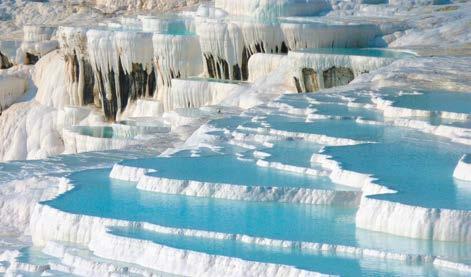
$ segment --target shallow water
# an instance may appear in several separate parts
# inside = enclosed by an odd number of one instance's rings
[[[379,179],[378,183],[385,185],[390,188],[401,191],[397,194],[377,196],[377,198],[388,199],[403,203],[428,207],[432,207],[471,210],[471,194],[469,190],[461,190],[452,176],[455,167],[461,157],[469,148],[452,144],[443,140],[435,139],[412,132],[402,134],[398,132],[388,131],[381,143],[360,145],[345,147],[328,147],[325,153],[332,156],[336,160],[340,162],[344,168],[355,171],[370,174]]]
[[[137,191],[133,183],[118,181],[110,181],[107,175],[109,170],[93,170],[72,174],[72,180],[76,188],[72,191],[46,204],[67,212],[134,221],[142,221],[172,227],[205,230],[279,239],[320,242],[396,251],[405,251],[413,253],[449,255],[452,259],[463,261],[469,256],[465,246],[460,244],[442,243],[409,239],[355,229],[354,224],[355,209],[322,206],[232,201],[179,196]],[[343,255],[337,256],[327,253],[300,252],[296,250],[248,245],[238,242],[196,238],[173,235],[165,235],[142,230],[113,228],[113,234],[134,238],[149,240],[172,247],[241,258],[248,260],[286,264],[305,269],[346,276],[355,276],[384,275],[388,276],[403,275],[413,276],[425,275],[434,276],[439,272],[429,264],[421,265],[408,265],[402,262],[364,258],[360,259]]]
[[[330,136],[331,137],[344,138],[363,141],[375,141],[381,138],[385,130],[385,127],[381,125],[377,125],[361,124],[357,123],[353,120],[348,119],[340,120],[317,120],[314,122],[306,122],[298,120],[289,119],[284,117],[275,116],[267,118],[267,122],[273,129],[293,132],[297,132]]]
[[[72,129],[80,134],[85,136],[89,136],[99,138],[115,138],[115,134],[114,129],[110,126],[76,126]]]
[[[348,117],[361,118],[365,120],[371,120],[380,121],[384,118],[381,115],[374,111],[362,108],[353,107],[349,107],[345,105],[331,104],[330,103],[326,104],[323,103],[321,104],[312,105],[313,108],[316,109],[316,114],[332,116]]]
[[[339,242],[347,240],[354,240],[354,210],[340,207],[334,208],[326,206],[302,205],[268,202],[252,202],[224,200],[161,194],[137,190],[134,183],[112,180],[108,178],[109,170],[91,170],[73,174],[71,178],[76,188],[54,200],[46,202],[50,206],[72,213],[83,214],[134,221],[143,221],[166,226],[244,234],[282,239],[313,241],[332,241]]]
[[[363,104],[369,104],[370,92],[353,91],[343,94],[332,94],[288,95],[278,98],[277,103],[287,104],[281,110],[278,105],[266,105],[252,109],[239,116],[232,116],[211,121],[212,130],[207,134],[216,137],[216,145],[179,151],[168,157],[152,157],[122,161],[124,165],[156,169],[151,175],[165,178],[251,186],[290,187],[303,187],[336,190],[354,190],[333,183],[326,177],[316,177],[256,166],[257,159],[301,167],[321,168],[318,164],[311,165],[311,155],[321,152],[330,155],[346,169],[373,175],[378,183],[399,191],[397,194],[370,196],[419,206],[470,210],[471,191],[468,183],[459,183],[452,178],[453,171],[459,159],[470,150],[469,146],[453,143],[448,140],[405,128],[394,127],[384,123],[379,111],[363,108]],[[352,246],[390,252],[439,256],[456,262],[471,263],[471,249],[468,244],[413,239],[357,229],[355,225],[356,208],[348,207],[262,202],[235,201],[155,193],[137,190],[135,183],[109,179],[110,169],[95,169],[71,174],[70,179],[76,188],[46,204],[66,212],[131,221],[147,222],[168,227],[202,230],[294,241],[303,241]],[[226,241],[156,233],[140,229],[127,229],[113,228],[111,233],[121,236],[148,240],[172,247],[263,262],[287,264],[304,269],[345,276],[451,276],[458,273],[440,269],[428,263],[418,264],[381,259],[348,256],[329,252],[307,253],[296,249],[256,246],[230,240]],[[350,146],[330,147],[289,137],[274,137],[264,143],[247,138],[239,141],[257,148],[251,149],[230,144],[234,132],[250,135],[267,133],[271,129],[374,142]],[[180,110],[185,115],[206,115],[202,110]],[[305,109],[306,113],[289,113],[289,107]],[[330,119],[314,119],[313,113],[330,116]],[[13,164],[4,164],[3,168],[14,171]],[[369,120],[372,124],[362,123],[358,118]],[[356,107],[346,106],[352,102],[360,104]]]
[[[342,55],[361,56],[373,57],[390,58],[399,59],[406,58],[415,57],[416,55],[410,52],[401,51],[397,50],[386,49],[372,48],[309,48],[307,49],[301,49],[296,51],[302,52],[306,52],[316,54]]]
[[[124,162],[124,165],[139,167],[156,169],[157,173],[151,173],[148,175],[172,179],[187,180],[192,180],[204,182],[232,184],[251,186],[301,187],[312,188],[353,190],[352,188],[340,186],[333,183],[327,178],[323,177],[318,178],[300,174],[286,172],[257,166],[253,161],[242,161],[231,155],[211,155],[213,156],[191,157],[179,157],[163,158],[143,159]]]
[[[329,255],[328,251],[324,253],[306,250],[302,251],[298,249],[286,249],[275,247],[267,247],[251,245],[231,240],[219,240],[189,237],[175,235],[161,234],[141,229],[113,228],[110,233],[125,237],[142,239],[169,246],[181,249],[189,249],[210,254],[235,257],[251,261],[291,265],[303,269],[319,272],[344,276],[395,276],[399,275],[416,276],[422,276],[425,274],[433,275],[439,272],[430,265],[407,265],[399,261],[382,261],[378,259],[366,258],[359,260],[347,255],[343,256]]]
[[[419,94],[405,94],[394,97],[395,96],[386,97],[386,99],[394,101],[392,106],[413,109],[433,111],[443,111],[450,112],[471,114],[471,93],[448,92],[444,91],[419,91]]]
[[[323,146],[318,144],[308,143],[304,141],[300,140],[286,140],[282,141],[278,141],[274,142],[274,147],[261,150],[271,155],[264,159],[271,162],[278,162],[291,165],[303,167],[310,167],[311,163],[310,161],[313,154],[319,152]]]

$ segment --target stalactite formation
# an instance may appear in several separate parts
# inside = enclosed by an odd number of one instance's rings
[[[122,18],[123,27],[119,30],[60,27],[57,35],[61,50],[66,60],[67,88],[73,105],[81,106],[93,104],[103,109],[106,118],[112,122],[125,110],[129,103],[141,98],[154,98],[163,108],[172,106],[167,103],[172,86],[172,80],[202,75],[211,78],[227,80],[249,80],[249,59],[257,53],[284,54],[299,48],[322,47],[351,47],[366,46],[371,38],[380,33],[374,24],[354,24],[328,23],[282,20],[278,19],[262,20],[256,17],[251,20],[232,18],[214,8],[206,7],[207,11],[198,11],[196,17],[179,17],[173,18],[154,16],[141,16],[137,19]],[[353,75],[341,68],[351,68],[350,64],[334,63],[319,67],[313,63],[293,66],[294,75],[293,79],[299,92],[313,91],[347,82]],[[27,59],[33,62],[37,58],[27,53]],[[373,67],[361,68],[361,72],[370,71]],[[354,77],[359,71],[352,67]],[[336,67],[325,73],[330,67]],[[284,4],[280,1],[274,4]]]

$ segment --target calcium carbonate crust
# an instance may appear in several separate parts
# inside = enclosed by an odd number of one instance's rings
[[[174,194],[190,196],[249,201],[263,201],[292,203],[334,205],[332,204],[355,206],[359,203],[361,193],[353,191],[341,191],[329,190],[276,186],[267,187],[261,186],[247,186],[230,184],[203,182],[192,180],[182,180],[165,178],[149,175],[147,169],[116,164],[113,168],[110,174],[111,178],[137,182],[136,188],[141,190],[169,194]]]
[[[132,222],[81,215],[69,214],[39,203],[35,208],[31,222],[33,240],[36,245],[46,245],[47,252],[54,256],[62,256],[60,249],[48,247],[50,241],[68,242],[77,243],[88,247],[99,257],[131,263],[157,270],[177,274],[203,274],[207,275],[228,274],[232,276],[238,276],[253,272],[258,276],[288,276],[301,274],[319,276],[314,272],[304,271],[287,266],[244,261],[237,258],[225,257],[186,250],[181,250],[140,239],[123,237],[111,234],[107,227],[116,227],[139,228],[156,233],[176,235],[218,240],[232,240],[240,243],[256,245],[262,247],[296,248],[301,251],[325,253],[342,256],[362,258],[367,257],[379,259],[401,261],[407,263],[432,263],[436,266],[458,269],[464,272],[469,272],[469,266],[444,260],[435,256],[394,253],[356,247],[318,243],[312,242],[286,241],[264,238],[252,237],[245,235],[221,233],[198,230],[171,228],[147,223]],[[234,267],[220,267],[232,263]]]

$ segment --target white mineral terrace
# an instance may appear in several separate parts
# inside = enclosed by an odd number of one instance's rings
[[[471,272],[471,71],[470,42],[471,3],[465,1],[349,0],[102,0],[56,1],[0,1],[0,276],[430,276],[469,276]]]
[[[109,119],[113,119],[124,111],[129,102],[141,97],[153,97],[161,101],[166,110],[167,105],[166,100],[173,78],[184,78],[201,75],[213,78],[240,80],[250,79],[255,80],[259,75],[249,76],[250,57],[256,53],[285,53],[289,50],[310,47],[356,47],[367,46],[374,37],[382,34],[378,26],[371,24],[360,24],[356,23],[287,21],[273,22],[204,17],[198,14],[197,19],[144,16],[139,17],[140,20],[130,22],[141,27],[127,30],[88,30],[84,28],[60,27],[57,35],[62,52],[66,58],[68,92],[72,97],[74,106],[92,103],[100,103],[105,114]],[[347,56],[335,62],[319,61],[311,61],[313,67],[324,67],[329,64],[340,66],[348,66],[355,76],[386,64],[383,59],[363,58],[351,58]],[[146,83],[139,86],[130,85],[137,78],[143,78]],[[123,19],[121,24],[127,24],[131,19]],[[126,93],[127,86],[131,86],[131,93]]]
[[[457,165],[452,176],[460,180],[466,181],[470,181],[471,179],[471,172],[470,174],[471,164],[469,156],[470,155],[465,155],[460,160]]]
[[[20,48],[17,52],[17,56],[16,58],[18,63],[30,64],[34,64],[41,57],[53,50],[58,48],[58,41],[51,39],[56,29],[52,27],[38,26],[24,26],[23,30],[24,34],[23,41]]]
[[[8,74],[2,74],[0,77],[0,111],[2,111],[9,107],[10,105],[15,103],[20,97],[24,95],[27,87],[27,81],[23,78],[16,76]]]

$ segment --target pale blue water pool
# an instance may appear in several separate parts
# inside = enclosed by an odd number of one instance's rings
[[[352,107],[347,105],[348,103],[337,96],[329,95],[323,95],[323,93],[313,93],[308,96],[302,97],[295,95],[285,95],[279,98],[276,102],[288,105],[291,107],[299,109],[305,109],[309,108],[315,111],[316,114],[331,116],[362,118],[368,120],[375,120],[379,121],[383,120],[383,115],[374,110],[358,107]],[[356,103],[370,103],[370,97],[366,96],[356,96],[353,102]],[[315,100],[315,103],[311,103],[309,99]]]
[[[357,118],[361,118],[365,120],[381,121],[383,120],[383,116],[375,111],[362,108],[353,107],[349,107],[345,105],[331,104],[330,103],[326,104],[321,104],[311,105],[317,111],[314,113],[318,114],[331,116],[350,117]]]
[[[196,33],[188,29],[184,23],[176,22],[174,23],[169,25],[168,29],[163,33],[165,34],[181,36],[195,36],[196,34]]]
[[[304,109],[308,108],[311,104],[307,101],[304,95],[300,96],[301,95],[292,94],[288,94],[280,97],[275,101],[281,103],[285,103],[295,108]]]
[[[294,140],[289,140],[275,141],[273,147],[271,148],[262,149],[263,152],[270,154],[270,156],[264,159],[271,162],[278,162],[291,165],[303,167],[310,167],[311,163],[310,161],[313,154],[317,153],[321,150],[322,146],[318,144],[310,143],[300,140],[292,139]]]
[[[471,129],[471,120],[456,120],[444,119],[433,117],[432,118],[430,121],[431,124],[436,126],[437,125],[446,125],[454,127]]]
[[[471,192],[464,190],[460,190],[452,176],[455,167],[459,159],[471,149],[469,147],[453,144],[445,140],[412,131],[391,127],[384,135],[379,143],[342,147],[328,147],[325,152],[339,162],[347,169],[365,173],[372,174],[379,179],[378,183],[400,191],[399,194],[375,196],[382,199],[388,199],[403,203],[428,207],[435,207],[471,210]]]
[[[458,161],[463,155],[471,151],[469,146],[452,143],[445,139],[404,128],[381,125],[373,125],[357,123],[347,118],[357,116],[372,120],[381,121],[381,117],[377,116],[377,112],[360,108],[350,109],[345,106],[328,103],[311,105],[315,108],[320,108],[319,113],[348,117],[338,120],[316,120],[307,124],[300,118],[286,117],[278,115],[268,116],[265,120],[273,129],[316,134],[366,141],[372,141],[377,143],[338,147],[328,147],[325,153],[332,156],[347,169],[372,175],[380,179],[378,183],[399,191],[399,194],[374,196],[383,199],[388,199],[403,203],[428,207],[434,207],[469,210],[471,206],[471,195],[470,191],[457,184],[452,175]],[[318,94],[316,100],[322,99],[326,102],[331,102],[334,96]],[[453,111],[465,111],[468,107],[460,107],[452,102],[446,106],[455,107]],[[300,98],[300,102],[306,101]]]
[[[308,48],[304,49],[300,49],[296,51],[317,54],[340,55],[361,56],[374,57],[389,58],[398,59],[416,57],[416,55],[410,52],[389,49],[371,48]]]
[[[89,170],[73,174],[71,178],[75,186],[72,191],[46,203],[51,206],[67,212],[133,221],[144,221],[164,226],[242,234],[261,237],[299,241],[310,241],[372,248],[393,251],[405,251],[412,253],[447,255],[456,260],[462,260],[468,257],[467,248],[461,244],[442,243],[409,239],[371,232],[356,230],[354,222],[356,209],[324,206],[235,201],[168,195],[139,191],[132,182],[112,181],[108,178],[109,170]],[[287,264],[307,269],[329,273],[340,273],[345,276],[370,276],[387,274],[400,275],[406,274],[435,276],[437,272],[428,265],[410,266],[400,262],[344,257],[331,256],[327,252],[321,255],[317,253],[301,253],[297,250],[248,246],[237,242],[217,241],[180,236],[163,235],[141,230],[114,230],[120,235],[149,240],[174,247],[228,256],[239,257],[249,260]]]
[[[378,259],[366,258],[359,260],[352,257],[346,257],[331,255],[327,253],[317,253],[310,251],[302,251],[298,249],[286,249],[275,247],[267,247],[250,245],[235,241],[219,240],[189,237],[175,235],[161,234],[141,229],[136,229],[120,228],[118,227],[111,230],[113,234],[126,237],[142,239],[169,246],[180,249],[189,249],[210,254],[235,257],[250,261],[290,265],[302,269],[343,276],[394,276],[403,275],[412,276],[435,275],[443,272],[435,269],[430,265],[408,265],[398,261],[382,261]]]
[[[175,35],[191,35],[191,36],[195,35],[194,30],[190,27],[192,19],[188,17],[186,17],[176,14],[161,14],[157,15],[148,16],[144,15],[139,17],[142,22],[142,27],[140,26],[144,31],[162,34]]]
[[[113,126],[73,126],[71,129],[72,131],[84,136],[88,136],[97,138],[112,139],[132,139],[138,136],[143,135],[147,135],[163,133],[170,133],[170,128],[164,125],[158,126],[153,125],[149,123],[140,123],[130,120],[126,120],[128,121],[123,121],[117,124],[113,124]]]
[[[463,155],[471,151],[469,146],[452,143],[447,140],[408,129],[382,125],[373,125],[357,123],[351,120],[317,120],[311,123],[305,123],[303,118],[270,115],[263,120],[268,123],[272,129],[309,133],[377,142],[373,144],[363,144],[354,146],[336,147],[328,147],[325,154],[331,155],[347,169],[373,175],[379,179],[378,183],[400,191],[398,194],[378,196],[377,197],[415,205],[456,209],[471,209],[471,193],[461,185],[457,184],[452,175],[458,161]],[[285,146],[290,144],[297,145],[293,142],[282,142],[278,146],[264,151],[274,155],[266,160],[283,162],[304,167],[311,151],[295,146],[291,150]],[[351,109],[333,104],[314,104],[324,108],[325,113],[343,116],[363,116],[372,120],[379,119],[374,111],[359,114],[365,109]],[[250,127],[261,127],[260,123],[248,122],[243,125]],[[299,96],[299,103],[306,103],[305,98]],[[294,96],[290,101],[296,101]],[[417,198],[417,194],[424,197]],[[425,174],[416,174],[420,172]]]
[[[71,179],[76,187],[72,191],[46,203],[51,206],[67,212],[134,221],[143,221],[166,226],[244,234],[282,239],[310,241],[329,241],[338,242],[355,240],[354,215],[356,210],[346,208],[309,205],[302,205],[268,202],[253,202],[224,200],[161,194],[137,190],[134,183],[112,180],[108,178],[110,170],[103,169],[99,170],[89,170],[72,174]]]
[[[209,124],[217,128],[224,129],[233,130],[236,128],[240,125],[245,123],[246,122],[250,121],[251,118],[246,116],[231,116],[227,117],[210,121]]]
[[[266,121],[273,129],[294,132],[299,132],[311,134],[327,135],[332,137],[345,138],[357,140],[374,141],[380,139],[385,131],[385,127],[382,125],[373,125],[356,123],[354,120],[347,119],[343,120],[318,120],[314,122],[308,122],[280,116],[270,116]]]
[[[392,106],[414,109],[433,111],[441,111],[450,112],[471,114],[471,93],[440,91],[419,91],[419,94],[405,94],[398,96],[390,96],[385,98],[394,101]]]
[[[352,188],[334,184],[327,177],[313,177],[305,175],[287,172],[257,166],[253,161],[243,161],[238,159],[232,155],[209,155],[211,156],[191,157],[154,158],[126,161],[121,164],[130,166],[157,169],[157,173],[150,173],[149,175],[173,179],[190,180],[215,183],[222,183],[251,186],[300,187],[327,189],[333,189],[352,190]]]
[[[339,119],[306,121],[306,115],[288,115],[274,106],[266,105],[246,112],[240,116],[231,116],[211,121],[210,125],[220,129],[209,133],[219,138],[215,148],[201,148],[180,151],[170,157],[147,156],[137,160],[125,160],[120,164],[157,169],[153,175],[167,178],[242,185],[304,187],[337,190],[353,190],[334,184],[325,177],[319,178],[260,167],[255,164],[253,151],[229,144],[233,129],[248,134],[263,133],[271,128],[281,130],[376,142],[351,146],[325,148],[325,153],[341,163],[344,168],[373,175],[380,183],[400,192],[393,195],[370,196],[418,206],[471,210],[471,190],[452,178],[454,167],[463,154],[470,153],[471,148],[409,129],[393,127],[382,123],[383,118],[378,111],[347,107],[346,102],[369,103],[369,92],[353,92],[282,96],[277,101],[299,109],[314,108],[320,114],[339,117]],[[383,250],[390,252],[437,255],[453,261],[471,264],[471,248],[469,244],[451,243],[412,239],[357,229],[355,225],[356,207],[322,206],[267,202],[234,201],[154,193],[136,189],[136,183],[110,180],[110,169],[94,169],[73,173],[70,177],[75,189],[45,204],[66,212],[132,221],[141,221],[171,227],[211,231],[297,241],[308,241]],[[240,258],[247,260],[291,265],[300,268],[345,276],[454,276],[456,272],[439,269],[429,263],[415,264],[388,260],[337,255],[330,253],[308,253],[293,249],[285,249],[249,245],[234,241],[222,241],[174,235],[166,235],[138,229],[113,228],[111,232],[116,235],[147,240],[177,248]],[[311,155],[320,151],[323,145],[287,137],[273,139],[273,147],[246,140],[270,156],[263,158],[268,161],[309,168]],[[94,160],[97,166],[111,167],[109,160],[116,161],[127,157],[125,152],[116,151],[116,156],[102,157],[98,154],[53,160],[46,162],[16,163],[0,164],[0,179],[11,178],[6,172],[50,167],[64,173],[67,167],[82,169],[79,165]],[[32,251],[20,258],[38,263],[49,259]],[[209,111],[193,110],[181,110],[184,115],[208,115]],[[377,121],[378,125],[358,123],[355,118]],[[240,125],[261,130],[237,129]],[[463,108],[451,103],[454,110]],[[134,126],[135,122],[122,122]]]
[[[72,130],[82,135],[87,136],[99,138],[115,138],[116,136],[114,129],[110,126],[75,126]]]
[[[30,264],[37,265],[46,265],[50,262],[57,262],[60,260],[59,259],[48,255],[43,253],[41,247],[36,247],[32,246],[34,247],[28,247],[21,249],[21,253],[19,257],[18,256],[17,261]]]

